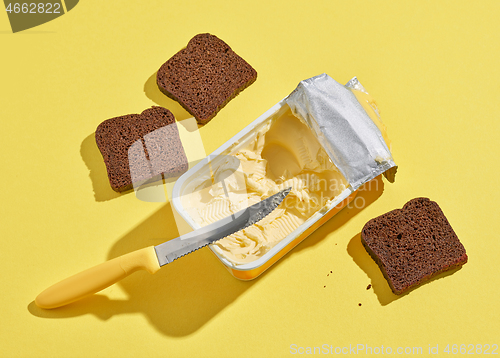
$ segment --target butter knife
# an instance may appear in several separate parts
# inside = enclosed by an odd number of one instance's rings
[[[39,308],[50,309],[60,307],[78,300],[86,296],[97,292],[119,281],[137,270],[145,270],[152,274],[156,272],[163,266],[181,257],[248,227],[261,220],[279,206],[292,188],[288,188],[257,203],[214,223],[156,246],[150,246],[113,259],[98,265],[65,279],[46,289],[36,297],[35,303]]]

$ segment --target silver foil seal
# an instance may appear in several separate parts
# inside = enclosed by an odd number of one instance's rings
[[[295,116],[301,119],[311,128],[333,162],[348,181],[354,191],[363,184],[392,168],[389,180],[393,181],[397,166],[388,147],[383,138],[382,134],[348,87],[366,92],[362,85],[354,78],[344,87],[325,73],[317,76],[301,81],[297,87],[285,100]]]

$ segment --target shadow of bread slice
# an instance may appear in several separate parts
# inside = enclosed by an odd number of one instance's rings
[[[187,158],[180,139],[174,116],[169,110],[162,107],[155,106],[144,111],[140,114],[131,114],[113,118],[104,121],[97,128],[95,134],[96,143],[104,159],[110,184],[114,191],[123,192],[132,189],[134,184],[138,182],[142,183],[161,174],[165,178],[182,175],[188,168]]]
[[[161,66],[157,73],[157,85],[164,94],[177,101],[202,124],[206,123],[216,115],[218,111],[240,92],[256,80],[257,72],[242,58],[238,55],[223,41],[211,34],[206,33],[197,35],[190,40],[186,48],[182,49]]]
[[[394,210],[368,221],[363,228],[361,234],[361,240],[363,245],[372,258],[376,261],[394,293],[399,295],[441,273],[463,265],[467,262],[466,251],[437,203],[426,198],[415,198],[406,203],[403,208]]]

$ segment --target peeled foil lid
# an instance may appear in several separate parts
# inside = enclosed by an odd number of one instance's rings
[[[387,145],[380,131],[351,91],[350,88],[366,92],[361,84],[354,78],[345,86],[340,84],[325,73],[317,76],[301,81],[297,87],[285,100],[295,116],[302,120],[311,128],[333,162],[348,181],[354,191],[363,184],[383,173],[393,183],[397,166]]]

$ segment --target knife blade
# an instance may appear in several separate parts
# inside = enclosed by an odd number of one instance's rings
[[[261,220],[275,209],[290,192],[291,188],[287,188],[267,198],[234,214],[202,228],[156,246],[155,249],[158,259],[160,267],[173,261],[178,258],[239,231],[248,227]]]
[[[39,308],[49,309],[56,308],[71,303],[91,294],[95,293],[115,283],[136,271],[143,269],[153,274],[163,266],[181,257],[248,227],[261,220],[279,206],[284,199],[289,193],[292,188],[287,188],[257,203],[214,223],[156,246],[147,247],[113,259],[93,267],[68,278],[48,288],[36,297],[35,303]]]

